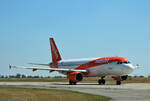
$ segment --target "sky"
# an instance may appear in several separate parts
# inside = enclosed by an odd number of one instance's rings
[[[32,66],[27,63],[48,63],[51,61],[51,57],[49,43],[49,37],[53,36],[56,42],[58,48],[63,59],[82,58],[100,57],[115,56],[119,56],[124,57],[131,61],[133,65],[140,64],[140,68],[136,69],[131,75],[142,75],[147,76],[150,72],[150,64],[149,60],[150,54],[150,7],[150,0],[0,0],[0,65],[0,74],[13,74],[20,73],[28,75],[40,75],[44,76],[53,75],[46,71],[41,71],[33,72],[30,70],[9,70],[8,65],[10,64],[20,66]]]

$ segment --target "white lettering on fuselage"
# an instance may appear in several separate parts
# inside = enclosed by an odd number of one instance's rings
[[[52,50],[57,60],[58,56],[58,55],[53,43],[51,43],[52,47]]]

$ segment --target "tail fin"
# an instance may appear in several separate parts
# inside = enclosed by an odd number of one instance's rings
[[[48,39],[50,40],[51,53],[52,57],[52,63],[54,67],[54,68],[58,68],[58,64],[57,66],[58,63],[61,59],[61,57],[56,45],[53,38]]]

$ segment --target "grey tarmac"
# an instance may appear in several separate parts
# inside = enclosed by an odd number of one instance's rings
[[[0,86],[16,87],[33,88],[51,89],[57,89],[70,90],[82,92],[87,93],[99,95],[109,96],[109,97],[113,98],[113,101],[150,101],[150,83],[131,83],[119,85],[108,84],[104,85],[99,85],[95,83],[79,83],[76,85],[68,85],[68,82],[0,82]]]

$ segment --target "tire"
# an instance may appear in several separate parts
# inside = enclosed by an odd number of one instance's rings
[[[103,80],[105,79],[101,80],[102,84],[105,85],[105,80]]]
[[[72,85],[74,83],[71,81],[69,81],[69,85]]]
[[[76,85],[76,82],[69,81],[69,85]]]
[[[116,81],[116,85],[121,85],[121,81]]]
[[[102,80],[100,80],[102,79],[98,80],[98,84],[101,85],[102,84]]]

